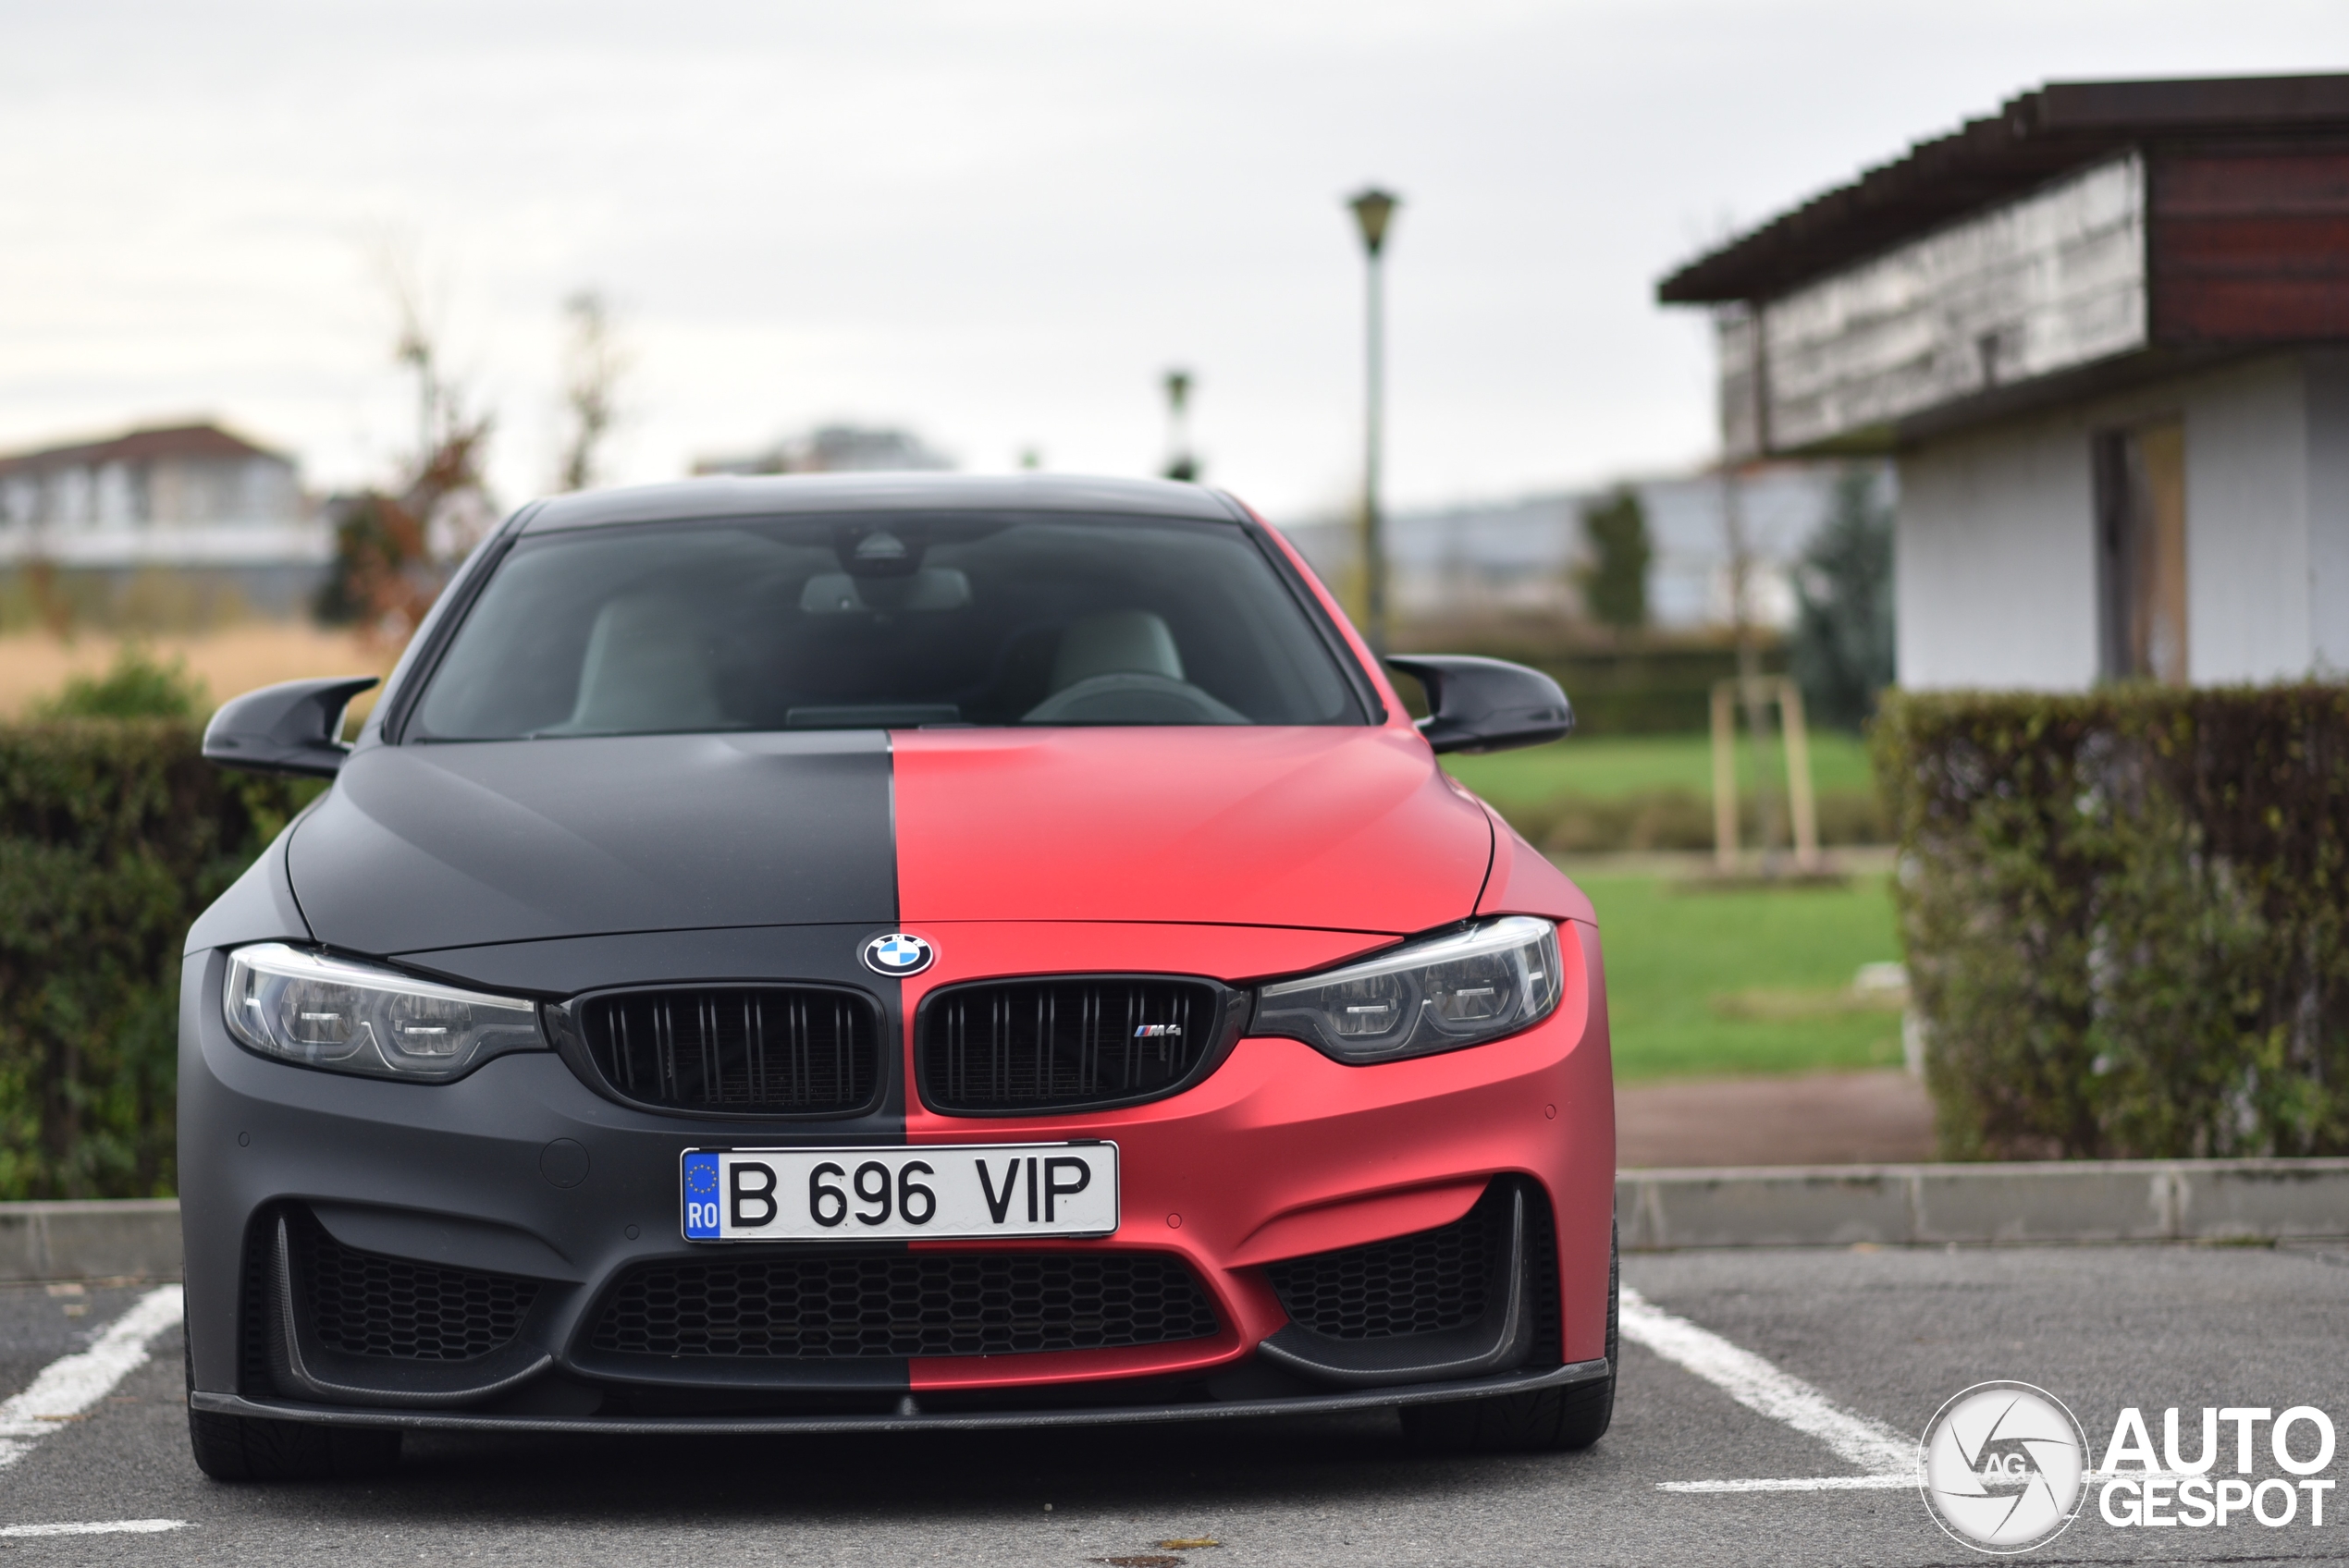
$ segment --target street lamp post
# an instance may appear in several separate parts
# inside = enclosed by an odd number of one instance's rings
[[[1193,379],[1187,370],[1174,369],[1164,374],[1163,384],[1169,404],[1169,427],[1168,456],[1163,476],[1172,481],[1197,482],[1200,468],[1188,442],[1187,404]]]
[[[1383,657],[1388,647],[1386,561],[1384,547],[1380,492],[1383,438],[1384,369],[1382,254],[1385,234],[1399,198],[1373,187],[1358,193],[1348,202],[1357,221],[1366,254],[1366,390],[1365,458],[1361,524],[1361,541],[1364,574],[1366,633],[1373,653]]]

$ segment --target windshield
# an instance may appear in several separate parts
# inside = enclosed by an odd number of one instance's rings
[[[1364,722],[1327,643],[1255,542],[1236,525],[1070,517],[862,513],[852,516],[612,527],[523,538],[501,563],[464,620],[416,711],[419,739],[475,740],[714,730],[1030,725],[1312,725]]]

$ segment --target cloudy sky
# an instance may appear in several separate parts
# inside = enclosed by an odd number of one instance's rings
[[[387,261],[418,276],[450,367],[498,422],[493,476],[509,501],[546,488],[555,469],[561,300],[590,286],[611,299],[633,361],[612,465],[620,479],[658,478],[822,420],[906,424],[972,469],[1008,469],[1030,447],[1052,469],[1136,473],[1162,459],[1162,370],[1190,367],[1208,476],[1287,517],[1340,504],[1359,466],[1360,262],[1342,196],[1373,179],[1404,195],[1391,246],[1391,492],[1404,504],[1494,496],[1702,461],[1712,441],[1705,324],[1652,304],[1654,278],[1710,242],[2047,79],[2349,69],[2349,6],[2337,0],[863,0],[859,5],[247,0],[0,0],[0,447],[205,414],[296,452],[319,487],[381,477],[413,436],[412,394],[393,357]]]

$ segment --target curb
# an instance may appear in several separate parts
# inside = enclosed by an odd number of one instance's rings
[[[104,1279],[178,1279],[181,1273],[182,1253],[178,1201],[175,1199],[82,1200],[0,1203],[0,1282]]]
[[[1905,1245],[2169,1241],[2250,1241],[2349,1236],[2349,1158],[2072,1162],[1624,1170],[1617,1175],[1616,1213],[1625,1250],[1772,1245]]]
[[[2262,1241],[2349,1237],[2349,1158],[1804,1167],[1627,1170],[1617,1173],[1616,1206],[1622,1247],[1632,1252],[1733,1246],[2008,1244],[2158,1241]],[[0,1202],[0,1283],[98,1279],[178,1279],[183,1267],[178,1199]]]

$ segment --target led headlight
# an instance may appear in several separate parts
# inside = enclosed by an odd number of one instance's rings
[[[1376,957],[1317,974],[1261,986],[1251,1033],[1304,1039],[1342,1062],[1362,1064],[1441,1052],[1486,1042],[1522,1030],[1550,1013],[1562,992],[1556,927],[1548,920],[1509,915],[1398,948]]]
[[[332,1071],[422,1081],[445,1081],[461,1076],[493,1056],[515,1050],[547,1048],[535,1004],[525,999],[486,995],[277,943],[264,943],[231,951],[224,991],[225,1023],[238,1040],[265,1056]]]

